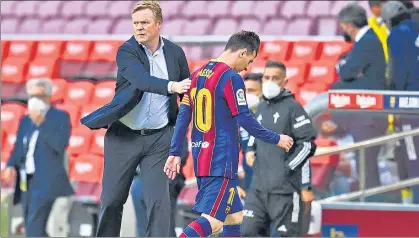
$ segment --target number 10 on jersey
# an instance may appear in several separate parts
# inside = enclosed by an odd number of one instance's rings
[[[197,91],[196,87],[190,90],[190,95],[193,102],[194,108],[194,124],[196,128],[200,131],[204,133],[208,132],[211,129],[213,117],[212,119],[212,97],[211,93],[208,89],[204,88],[201,89]]]

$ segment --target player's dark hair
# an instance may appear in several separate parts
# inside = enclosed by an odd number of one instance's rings
[[[277,68],[281,69],[285,74],[286,72],[286,66],[282,63],[277,61],[269,60],[268,60],[265,65],[265,68]]]
[[[225,47],[225,51],[228,50],[232,50],[230,51],[235,52],[238,50],[246,48],[249,53],[255,52],[257,56],[260,45],[260,39],[258,35],[254,32],[250,31],[241,31],[232,35],[229,39]]]
[[[251,73],[244,75],[244,78],[243,76],[244,81],[248,81],[249,80],[254,81],[258,81],[256,82],[262,83],[262,79],[263,75],[262,73]]]
[[[360,28],[364,27],[364,26],[368,25],[368,21],[366,12],[364,8],[360,6],[355,3],[351,4],[350,4],[345,7],[339,12],[338,17],[339,21],[346,23],[350,23],[354,25],[355,27]]]

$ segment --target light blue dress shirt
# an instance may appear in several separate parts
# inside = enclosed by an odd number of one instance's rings
[[[144,92],[142,99],[129,113],[119,120],[123,123],[123,124],[134,130],[151,129],[159,129],[167,125],[168,123],[169,97],[167,96]],[[144,48],[150,64],[150,74],[155,77],[168,80],[168,72],[165,57],[163,50],[164,43],[162,38],[160,38],[160,47],[153,53],[143,45],[140,45]],[[171,83],[169,83],[168,88],[170,94]]]

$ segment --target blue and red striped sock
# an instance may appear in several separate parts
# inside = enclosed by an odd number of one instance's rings
[[[197,219],[189,224],[183,231],[180,235],[179,237],[207,237],[211,235],[212,234],[212,230],[210,222],[204,217],[203,218],[202,216]]]
[[[241,237],[241,224],[236,224],[232,225],[225,225],[223,226],[222,237]]]

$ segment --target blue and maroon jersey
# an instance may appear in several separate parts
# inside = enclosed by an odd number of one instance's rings
[[[234,117],[240,114],[249,112],[246,100],[244,82],[240,75],[224,63],[212,60],[208,64],[193,73],[191,77],[191,86],[188,92],[184,95],[181,105],[176,127],[187,127],[192,118],[193,124],[191,138],[195,176],[220,176],[228,178],[236,178],[239,160],[239,129],[237,121]],[[183,128],[176,128],[174,136],[172,140],[171,155],[177,155],[178,140],[181,136]]]

